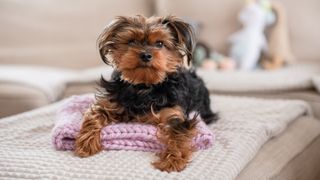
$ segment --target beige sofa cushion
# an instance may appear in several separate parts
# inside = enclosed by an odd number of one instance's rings
[[[198,72],[199,76],[202,77],[208,88],[212,92],[231,93],[258,92],[263,93],[284,91],[301,90],[310,89],[314,87],[312,80],[312,78],[320,73],[320,63],[316,64],[299,63],[299,64],[290,65],[283,68],[270,71],[261,70],[251,71],[223,71],[205,70],[199,69]]]
[[[237,20],[237,15],[244,3],[244,0],[222,0],[224,1],[200,0],[195,1],[193,0],[157,0],[156,12],[160,15],[173,14],[183,17],[193,18],[195,20],[202,22],[204,27],[202,33],[200,34],[200,38],[208,43],[212,48],[221,52],[226,53],[228,48],[227,38],[234,32],[241,27],[240,23]],[[289,32],[293,54],[296,56],[297,60],[316,60],[320,61],[320,52],[317,48],[320,47],[320,41],[315,39],[319,37],[320,27],[319,21],[320,15],[319,6],[320,8],[320,0],[307,0],[303,1],[299,0],[280,0],[284,5],[287,10],[288,23],[289,27]]]
[[[277,137],[272,139],[264,145],[256,156],[239,175],[236,179],[238,180],[257,179],[279,179],[283,180],[300,179],[306,179],[311,180],[316,179],[316,175],[320,175],[320,153],[319,149],[320,145],[320,123],[318,119],[308,118],[300,118],[294,122],[281,134]]]
[[[320,93],[320,75],[316,75],[318,76],[313,77],[313,83],[319,93]]]
[[[316,91],[314,89],[310,89],[311,90],[286,91],[278,92],[253,92],[233,93],[225,93],[227,92],[221,93],[214,93],[217,94],[221,94],[226,95],[226,94],[234,96],[239,96],[254,97],[270,99],[299,99],[305,101],[311,106],[314,116],[320,119],[320,94]]]
[[[113,70],[114,69],[109,66],[103,65],[105,66],[98,66],[93,68],[89,68],[85,70],[78,71],[79,75],[74,77],[74,78],[67,82],[65,92],[64,90],[63,97],[68,97],[72,95],[80,95],[86,93],[95,93],[97,90],[99,81],[101,76],[103,76],[107,79],[110,79]]]
[[[0,5],[0,64],[7,63],[20,63],[79,68],[86,68],[102,64],[102,61],[98,59],[98,55],[96,47],[96,40],[99,34],[102,30],[115,16],[122,15],[131,15],[142,14],[147,16],[151,16],[151,1],[147,0],[115,0],[65,0],[33,0],[23,1],[1,0]]]
[[[0,65],[0,105],[1,109],[0,112],[0,116],[5,116],[25,111],[45,105],[56,101],[60,99],[64,93],[67,82],[77,76],[79,72],[74,70],[58,68],[43,67],[39,66],[7,65]]]
[[[25,86],[20,84],[8,83],[0,83],[0,118],[11,115],[19,113],[26,111],[49,104],[51,102],[44,92],[40,91],[40,90],[30,86]]]
[[[0,83],[14,83],[32,87],[37,89],[43,92],[48,98],[52,102],[53,102],[59,99],[65,88],[66,84],[70,79],[74,79],[77,75],[77,71],[69,70],[71,69],[53,68],[44,66],[16,65],[0,65]]]

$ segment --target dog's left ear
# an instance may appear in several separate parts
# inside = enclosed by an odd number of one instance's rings
[[[175,39],[176,43],[175,45],[178,47],[179,51],[182,51],[187,58],[188,66],[192,60],[192,56],[194,48],[195,42],[195,34],[192,26],[189,24],[178,18],[174,16],[168,16],[164,18],[163,17],[162,23],[168,27],[172,33]]]
[[[122,28],[129,25],[130,23],[129,17],[119,16],[108,25],[107,26],[99,36],[97,40],[97,43],[99,51],[100,56],[103,61],[104,62],[109,65],[113,63],[113,60],[108,57],[113,50],[115,49],[114,44],[114,40],[113,42],[116,33]]]

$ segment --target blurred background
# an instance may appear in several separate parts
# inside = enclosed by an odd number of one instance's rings
[[[73,160],[69,153],[53,152],[49,142],[54,120],[60,127],[60,122],[56,117],[56,106],[50,104],[58,103],[70,96],[96,92],[97,82],[102,75],[109,79],[113,68],[104,64],[99,57],[96,44],[97,38],[104,28],[117,16],[131,16],[135,15],[156,16],[176,15],[193,25],[199,40],[195,48],[193,64],[209,90],[213,108],[216,112],[216,97],[220,103],[222,119],[212,126],[216,135],[215,144],[218,156],[207,151],[201,156],[196,155],[195,161],[200,161],[206,168],[192,164],[195,172],[206,172],[198,179],[204,178],[209,172],[215,175],[235,174],[242,170],[237,179],[301,179],[320,180],[320,174],[320,0],[0,0],[0,175],[15,178],[66,178],[71,173],[74,178],[81,177],[85,178],[96,172],[95,178],[105,174],[96,167],[102,164],[101,157],[112,156],[96,156],[81,164]],[[131,164],[121,160],[114,167]],[[109,172],[105,176],[118,177],[117,172]],[[134,178],[143,177],[144,174],[137,174]],[[165,174],[153,171],[160,177]],[[253,157],[255,158],[247,165],[245,164]],[[150,169],[146,168],[142,171],[148,173]],[[67,141],[71,143],[68,132]],[[286,99],[300,100],[291,102]],[[127,159],[136,161],[136,157]],[[211,164],[211,157],[216,160]],[[97,166],[90,166],[89,161]],[[131,173],[123,172],[125,176]],[[182,177],[188,176],[182,173]]]
[[[115,16],[124,15],[134,15],[141,14],[145,16],[173,14],[197,23],[201,23],[201,28],[199,31],[199,40],[207,44],[211,51],[216,51],[227,56],[230,45],[228,39],[231,34],[242,28],[237,16],[246,3],[244,0],[176,0],[172,1],[168,0],[93,0],[89,1],[83,0],[0,0],[0,63],[18,64],[22,63],[27,64],[48,65],[53,66],[77,68],[87,68],[102,64],[97,57],[96,41],[97,37],[102,30]],[[288,30],[290,46],[294,55],[299,61],[314,60],[320,60],[320,51],[318,50],[320,46],[320,26],[319,22],[320,12],[320,1],[316,0],[279,0],[283,5],[287,14]]]
[[[0,104],[1,108],[0,117],[11,115],[45,105],[54,102],[71,95],[95,91],[95,84],[101,73],[108,75],[112,71],[99,59],[96,44],[96,39],[104,27],[117,16],[135,15],[140,14],[146,16],[163,16],[171,14],[182,18],[193,25],[196,30],[199,42],[196,48],[194,65],[207,70],[200,73],[207,83],[211,92],[226,94],[248,95],[265,94],[268,89],[274,95],[274,90],[288,92],[300,90],[311,92],[311,94],[303,95],[303,99],[313,99],[312,103],[320,106],[314,99],[319,99],[315,75],[319,75],[320,53],[320,20],[320,0],[246,0],[107,0],[0,0]],[[304,67],[308,62],[314,63],[310,66]]]

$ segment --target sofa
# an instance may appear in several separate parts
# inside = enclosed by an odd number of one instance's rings
[[[73,1],[63,2],[56,2],[51,0],[22,2],[3,0],[1,4],[2,8],[1,12],[0,45],[0,65],[50,66],[54,75],[54,66],[59,74],[63,72],[70,75],[70,71],[80,74],[84,72],[77,70],[84,70],[104,65],[99,59],[96,47],[96,38],[101,31],[116,15],[130,15],[141,14],[147,16],[173,14],[184,18],[188,18],[201,23],[203,27],[199,36],[199,40],[203,40],[213,49],[226,54],[229,45],[227,40],[229,35],[240,27],[236,16],[243,3],[241,0],[215,1],[204,0],[195,2],[190,0],[186,1],[174,1],[158,0],[154,1],[142,0],[129,1],[121,0],[116,2],[99,0],[89,3],[85,1],[77,2],[75,7]],[[282,2],[287,9],[290,38],[292,51],[298,62],[315,62],[318,67],[320,56],[317,49],[319,41],[315,41],[319,27],[310,22],[317,22],[317,0],[310,0],[306,2],[283,0]],[[81,93],[80,88],[73,86],[77,83],[70,82],[70,87],[63,81],[65,88],[54,100],[47,97],[45,90],[35,87],[32,79],[20,77],[21,81],[17,82],[12,81],[12,76],[21,76],[8,74],[9,78],[0,76],[0,102],[1,106],[0,117],[11,115],[45,105],[61,99],[76,89]],[[261,96],[269,98],[282,96],[288,98],[303,98],[319,108],[319,98],[312,84],[308,81],[309,85],[299,89],[304,93],[291,93],[291,89],[277,92],[269,92],[231,91],[225,90],[221,92],[214,90],[215,93],[245,95],[249,92],[253,95]],[[93,90],[90,82],[86,82],[90,87],[84,87],[84,92]],[[210,83],[219,88],[220,84]],[[304,12],[297,14],[300,9]],[[183,9],[180,4],[184,4]]]
[[[101,74],[108,77],[113,70],[105,66],[98,56],[96,48],[96,38],[101,31],[116,15],[130,15],[141,14],[146,16],[171,14],[201,22],[203,28],[198,39],[204,41],[212,48],[222,53],[227,53],[229,45],[227,40],[229,35],[241,27],[235,18],[243,3],[241,0],[212,1],[208,0],[193,1],[189,0],[137,0],[129,1],[123,0],[113,1],[109,0],[77,1],[33,0],[27,2],[19,1],[1,0],[0,4],[1,8],[0,15],[1,26],[0,31],[0,117],[10,116],[54,103],[75,94],[81,94],[95,91],[97,81]],[[293,67],[273,71],[243,72],[210,72],[199,69],[199,73],[209,87],[210,93],[219,95],[259,97],[265,99],[297,99],[306,101],[311,108],[310,113],[315,115],[311,118],[299,118],[288,125],[284,131],[266,142],[241,172],[237,175],[237,179],[246,179],[256,177],[253,179],[320,179],[320,155],[318,150],[320,146],[319,122],[316,118],[320,118],[320,93],[316,88],[320,86],[317,80],[320,75],[320,53],[317,48],[320,42],[316,40],[320,27],[316,23],[320,15],[318,8],[320,3],[316,0],[300,1],[280,0],[287,10],[290,45],[296,61]],[[274,87],[272,81],[277,82],[278,86]],[[239,84],[246,86],[240,89]],[[281,74],[275,77],[271,74]],[[302,162],[307,165],[301,167]],[[11,120],[4,118],[6,122]]]

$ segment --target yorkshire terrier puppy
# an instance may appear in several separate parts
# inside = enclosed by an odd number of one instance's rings
[[[184,170],[193,153],[192,139],[196,134],[196,117],[188,117],[191,112],[197,112],[207,124],[217,120],[217,115],[211,111],[209,93],[203,82],[193,71],[186,68],[184,61],[191,63],[194,44],[194,32],[190,25],[175,16],[146,18],[142,16],[133,17],[119,17],[108,26],[101,34],[98,39],[98,47],[101,58],[107,64],[112,65],[115,69],[110,80],[106,80],[102,77],[100,82],[101,90],[96,95],[96,102],[84,116],[84,120],[79,134],[76,140],[76,147],[75,154],[81,157],[91,156],[102,150],[100,139],[100,132],[103,127],[111,123],[124,122],[137,122],[155,125],[158,129],[158,140],[166,145],[164,150],[158,154],[159,160],[152,164],[160,170],[169,172]]]

